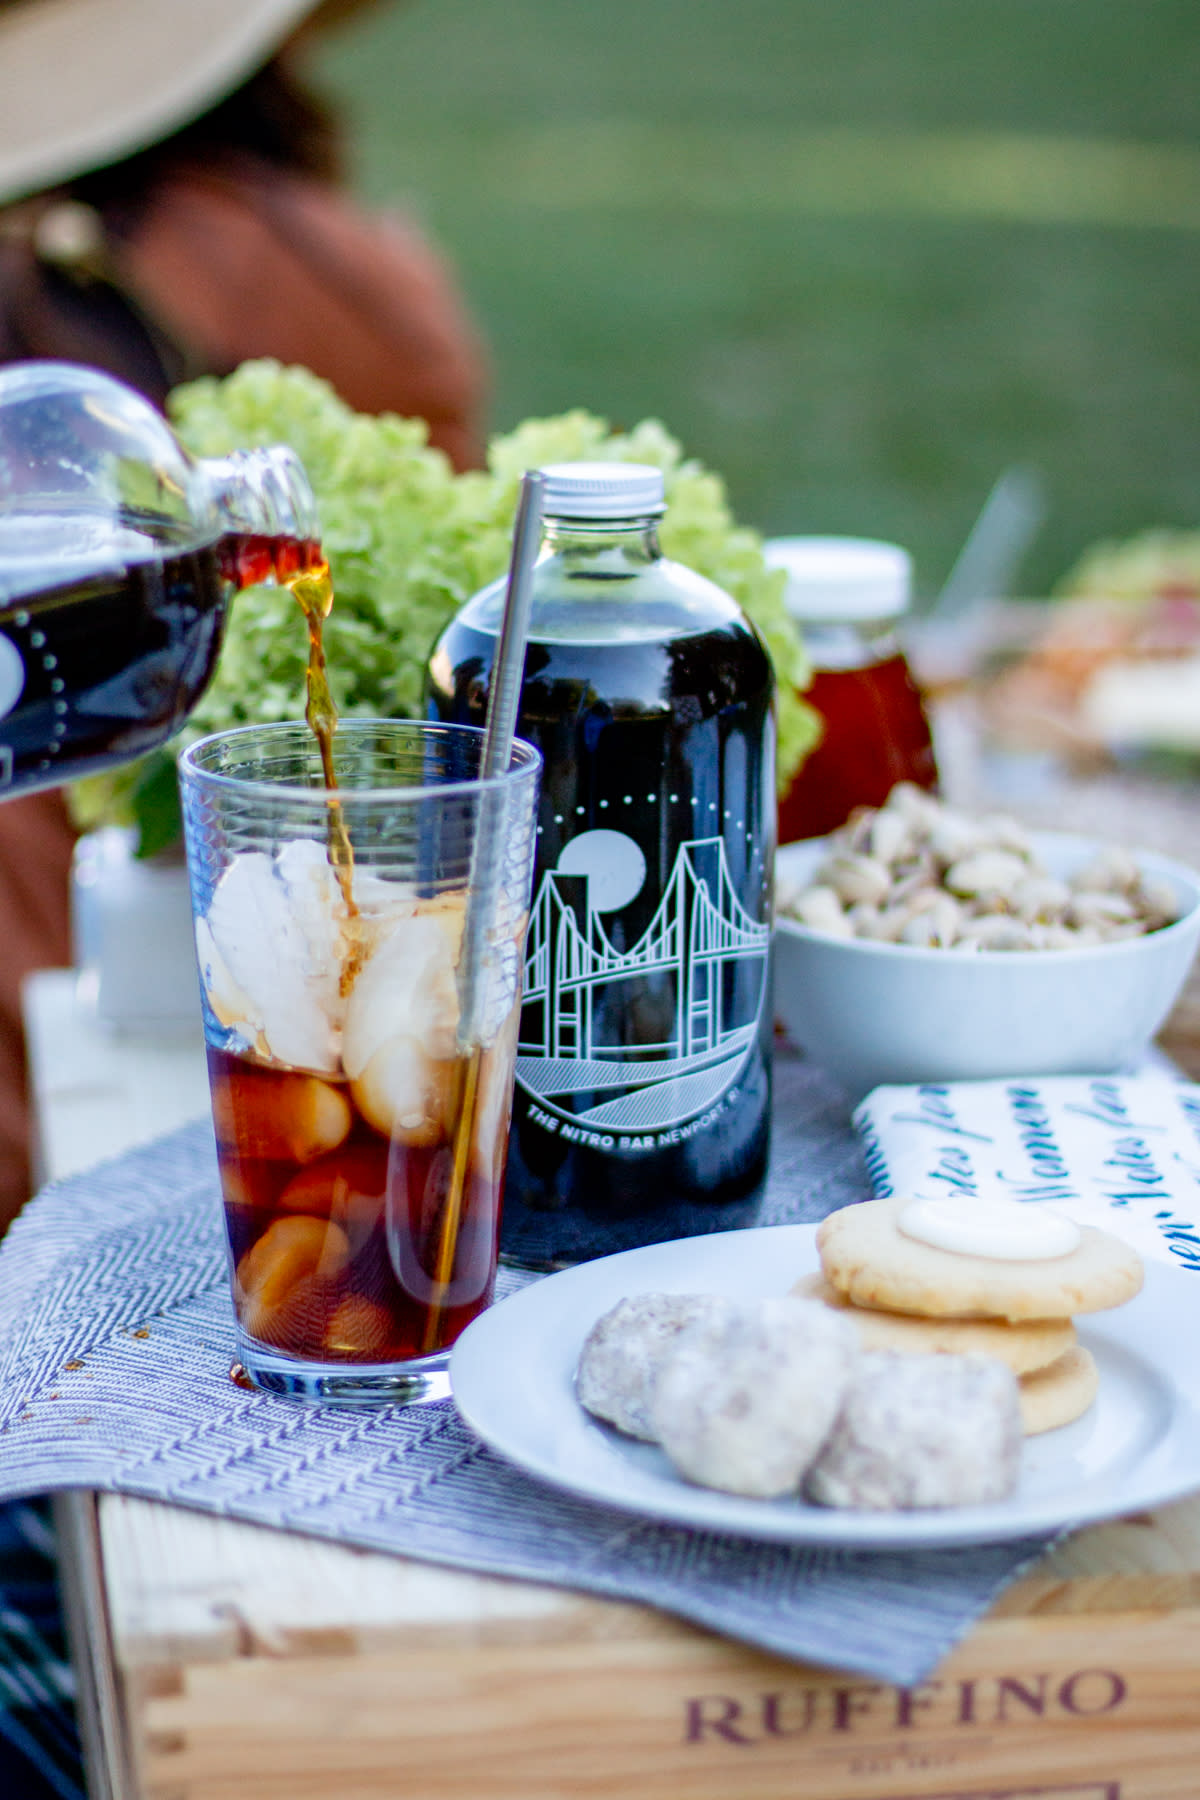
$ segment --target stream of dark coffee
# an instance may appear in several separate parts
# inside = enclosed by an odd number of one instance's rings
[[[333,607],[334,587],[328,564],[323,558],[315,565],[285,579],[305,618],[309,643],[306,680],[306,720],[318,744],[328,801],[328,845],[330,862],[341,891],[347,919],[347,953],[343,960],[339,984],[343,996],[349,992],[361,965],[363,946],[358,924],[359,910],[353,894],[353,850],[339,794],[333,756],[333,739],[339,719],[329,683],[323,637],[324,623]]]
[[[306,679],[306,721],[317,741],[328,798],[328,854],[339,885],[346,911],[346,950],[338,982],[343,995],[348,994],[361,968],[365,948],[353,888],[354,853],[346,825],[333,759],[333,740],[339,717],[329,684],[323,633],[335,598],[329,565],[318,552],[308,566],[284,577],[305,617],[309,643]],[[438,1345],[458,1244],[482,1053],[477,1045],[460,1069],[451,1162],[432,1271],[434,1286],[421,1346],[422,1354],[430,1354]]]

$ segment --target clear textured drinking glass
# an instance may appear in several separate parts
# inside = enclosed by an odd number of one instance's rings
[[[317,742],[303,723],[245,727],[200,740],[180,758],[180,784],[240,1362],[249,1382],[279,1394],[350,1404],[429,1401],[447,1395],[449,1346],[492,1298],[513,1079],[541,757],[517,741],[507,774],[481,780],[482,731],[417,722],[344,720],[333,737],[337,789],[325,787]]]

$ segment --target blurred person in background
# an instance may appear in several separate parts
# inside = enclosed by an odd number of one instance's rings
[[[361,216],[346,196],[337,123],[303,83],[302,61],[307,36],[355,6],[347,0],[187,0],[0,0],[0,362],[47,357],[98,365],[161,403],[176,382],[204,374],[225,375],[247,358],[266,356],[307,366],[330,381],[353,408],[424,417],[432,439],[461,469],[482,459],[483,359],[449,274],[421,235],[404,221]],[[44,1504],[0,1506],[0,1667],[9,1697],[0,1708],[0,1794],[9,1800],[85,1800],[56,1598],[52,1535]],[[0,803],[0,1231],[31,1191],[20,983],[33,969],[70,962],[69,878],[74,836],[61,793],[51,792]]]
[[[356,0],[200,0],[178,7],[157,0],[0,0],[0,362],[47,357],[98,365],[162,404],[174,384],[203,374],[225,375],[247,358],[266,356],[304,365],[329,380],[351,407],[424,418],[434,443],[461,469],[482,461],[483,357],[449,273],[416,229],[403,219],[363,216],[347,197],[338,122],[303,82],[303,54],[308,37],[358,8]],[[0,1231],[31,1191],[20,984],[33,969],[70,963],[68,892],[74,836],[60,792],[0,803]]]

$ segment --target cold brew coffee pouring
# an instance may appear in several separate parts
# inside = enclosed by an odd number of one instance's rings
[[[439,639],[430,667],[430,721],[338,720],[322,651],[333,592],[305,471],[286,448],[193,460],[149,403],[102,373],[33,362],[0,372],[0,796],[74,778],[154,750],[177,732],[212,677],[232,596],[264,579],[290,588],[309,641],[306,723],[240,727],[191,744],[181,759],[183,810],[241,1370],[252,1384],[285,1394],[356,1404],[434,1399],[446,1392],[448,1348],[491,1298],[497,1254],[541,1269],[649,1241],[754,1223],[767,1163],[771,1072],[769,953],[774,822],[774,677],[768,652],[727,592],[661,555],[656,528],[666,500],[658,468],[618,463],[552,465],[524,478],[510,574],[477,594]]]
[[[268,580],[287,582],[321,566],[314,499],[302,466],[288,448],[249,450],[221,459],[193,460],[147,400],[98,370],[63,363],[26,362],[0,369],[0,797],[64,782],[143,755],[176,733],[213,676],[230,598],[241,588]]]
[[[512,710],[490,708],[487,731],[381,719],[338,723],[323,671],[322,626],[332,595],[327,576],[304,576],[291,584],[310,626],[308,723],[235,729],[198,742],[181,759],[182,796],[238,1340],[239,1378],[270,1391],[336,1403],[415,1403],[445,1397],[449,1346],[493,1296],[540,762],[536,749],[512,742]],[[537,524],[524,531],[518,515],[511,593],[526,590]],[[523,647],[522,632],[511,644],[515,694]]]

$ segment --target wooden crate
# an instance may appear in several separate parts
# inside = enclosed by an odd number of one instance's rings
[[[100,1514],[104,1578],[124,1737],[121,1791],[138,1800],[561,1800],[618,1794],[622,1800],[1058,1800],[1189,1800],[1200,1792],[1200,1500],[1079,1534],[1013,1588],[924,1685],[907,1691],[758,1654],[646,1609],[339,1548],[141,1502],[105,1499]]]

